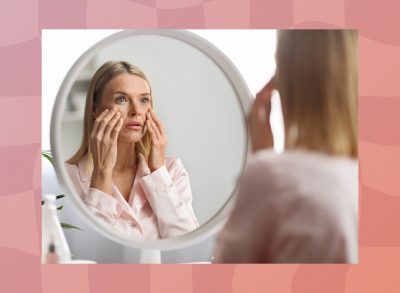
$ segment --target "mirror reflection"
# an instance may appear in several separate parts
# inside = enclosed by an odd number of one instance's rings
[[[62,122],[62,142],[66,168],[74,189],[92,213],[109,226],[133,240],[138,239],[154,240],[180,236],[194,230],[214,216],[232,194],[237,176],[241,173],[246,149],[246,135],[241,106],[235,91],[226,75],[210,58],[197,49],[177,39],[156,35],[136,35],[119,40],[104,48],[88,63],[75,82],[69,95]]]

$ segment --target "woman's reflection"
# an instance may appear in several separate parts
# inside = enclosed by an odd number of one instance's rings
[[[153,98],[148,78],[138,67],[127,62],[116,62],[110,61],[101,66],[92,78],[87,95],[84,119],[84,131],[82,143],[75,155],[66,162],[67,170],[75,188],[91,211],[112,225],[114,229],[135,238],[148,239],[156,239],[178,236],[193,230],[199,226],[191,204],[192,196],[188,174],[179,159],[165,157],[167,140],[163,125],[153,109]]]

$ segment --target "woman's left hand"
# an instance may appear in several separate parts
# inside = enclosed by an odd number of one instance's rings
[[[165,164],[165,155],[167,144],[167,139],[162,122],[158,117],[155,112],[151,107],[147,115],[146,124],[152,140],[152,144],[149,156],[148,163],[151,172],[156,170]]]
[[[271,127],[270,122],[271,104],[271,100],[272,92],[275,87],[274,79],[272,78],[256,96],[254,103],[250,112],[247,117],[247,122],[251,139],[252,145],[252,151],[255,152],[259,150],[273,147],[273,139]]]

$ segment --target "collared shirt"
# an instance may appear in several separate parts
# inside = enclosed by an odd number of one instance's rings
[[[136,238],[150,240],[173,237],[181,235],[196,229],[199,225],[192,207],[192,194],[188,175],[179,159],[167,158],[165,165],[156,170],[151,172],[143,155],[139,154],[139,162],[131,192],[127,202],[116,185],[112,184],[112,194],[108,194],[95,188],[90,188],[91,175],[87,167],[88,158],[86,154],[77,165],[65,164],[67,170],[75,189],[90,210],[121,233]]]
[[[358,163],[356,159],[300,150],[286,151],[279,155],[270,150],[263,150],[255,153],[249,159],[244,173],[239,181],[238,192],[235,206],[224,228],[218,237],[214,253],[215,262],[234,263],[357,263],[358,257]]]

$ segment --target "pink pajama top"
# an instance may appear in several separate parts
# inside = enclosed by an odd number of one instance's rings
[[[271,150],[261,150],[250,156],[244,173],[239,180],[238,193],[235,206],[224,228],[218,237],[214,252],[215,262],[232,263],[357,263],[358,259],[358,162],[354,159],[301,150],[291,150],[277,155]]]
[[[192,194],[188,175],[179,159],[167,158],[165,165],[151,173],[144,157],[140,154],[136,175],[128,202],[124,198],[114,183],[112,187],[112,194],[108,194],[95,188],[90,188],[91,175],[87,170],[87,154],[82,159],[77,165],[65,164],[68,173],[73,183],[75,189],[92,212],[112,226],[116,230],[133,238],[151,240],[178,236],[196,229],[199,225],[192,207]]]

